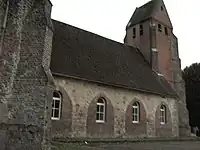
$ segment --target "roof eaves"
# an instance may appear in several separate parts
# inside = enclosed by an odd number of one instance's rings
[[[159,93],[146,90],[144,90],[136,88],[130,87],[123,85],[115,84],[111,83],[107,83],[99,81],[90,80],[83,78],[75,76],[65,75],[66,74],[52,72],[52,75],[57,76],[70,78],[75,79],[82,80],[84,81],[96,83],[109,86],[120,88],[129,89],[127,90],[132,90],[140,92],[144,92],[145,93],[157,95],[166,98],[164,97],[173,98],[177,98],[177,96],[176,95],[168,94],[163,94]]]
[[[178,98],[178,96],[176,92],[175,91],[171,86],[166,79],[162,74],[158,75],[158,74],[154,69],[153,72],[156,77],[157,75],[158,80],[164,80],[169,86],[171,89],[172,90],[173,90],[174,94],[175,97]],[[168,91],[167,87],[164,85],[162,85],[164,84],[160,81],[159,82],[163,88],[167,91]]]

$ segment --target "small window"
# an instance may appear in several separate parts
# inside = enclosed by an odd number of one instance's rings
[[[165,35],[168,35],[168,30],[166,26],[165,29]]]
[[[136,28],[133,28],[133,38],[137,37],[136,36]]]
[[[160,123],[162,124],[166,124],[166,106],[162,105],[160,108]]]
[[[140,103],[136,102],[132,105],[132,123],[139,123],[140,117],[140,109],[139,104]]]
[[[99,98],[97,102],[96,118],[96,122],[100,123],[104,123],[105,121],[105,106],[106,108],[105,99],[103,98]]]
[[[143,25],[140,25],[140,35],[143,35]]]
[[[162,28],[161,24],[158,24],[158,31],[161,32],[162,32]]]
[[[161,7],[161,11],[165,10],[164,9],[162,5]]]
[[[61,108],[61,102],[62,98],[60,92],[55,91],[53,94],[52,110],[52,114],[51,119],[54,120],[60,120]]]

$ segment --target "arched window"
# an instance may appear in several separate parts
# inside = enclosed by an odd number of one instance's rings
[[[165,105],[161,105],[160,110],[160,123],[162,124],[166,124],[166,120],[167,122],[166,117],[166,106]]]
[[[54,91],[53,95],[52,110],[52,114],[51,119],[54,120],[60,120],[61,110],[61,103],[62,97],[60,93],[61,92],[55,91]]]
[[[105,122],[105,115],[106,111],[105,113],[106,102],[104,98],[99,98],[97,102],[96,118],[96,122],[100,122],[101,123]]]
[[[140,119],[140,107],[138,102],[135,102],[132,106],[132,122],[135,123],[139,123]]]

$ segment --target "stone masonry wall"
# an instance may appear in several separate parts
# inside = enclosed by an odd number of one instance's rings
[[[179,132],[178,127],[178,120],[177,103],[175,99],[169,98],[163,98],[155,95],[147,94],[115,87],[107,86],[103,86],[102,84],[90,83],[86,81],[72,79],[68,78],[60,77],[55,76],[55,80],[57,88],[63,90],[59,92],[64,92],[62,103],[62,110],[61,121],[52,121],[53,137],[62,138],[70,137],[79,138],[83,137],[108,138],[115,138],[138,137],[153,137],[162,135],[163,136],[178,136]],[[106,121],[108,121],[108,124],[96,125],[96,122],[92,124],[87,124],[87,117],[91,115],[88,109],[90,110],[91,104],[100,97],[101,95],[106,99],[109,109],[109,115]],[[127,114],[129,106],[136,101],[138,101],[142,107],[143,111],[144,111],[142,120],[140,125],[136,126],[127,122]],[[156,116],[156,112],[159,107],[157,107],[163,103],[166,104],[167,108],[171,112],[167,112],[169,115],[168,121],[171,122],[162,128],[162,134],[158,134],[159,130],[157,131],[156,121],[160,119],[159,116]],[[105,132],[101,131],[101,134],[96,134],[95,136],[89,135],[87,130],[95,130],[97,132],[105,128],[101,126],[108,126],[108,128],[112,129],[112,125],[114,128],[113,132],[110,130]],[[131,128],[136,131],[131,134],[126,129],[128,124],[130,129]],[[70,127],[70,123],[72,128],[67,130],[63,127],[63,123]],[[64,116],[68,116],[71,123],[67,122],[62,122],[66,117]],[[69,116],[69,112],[68,110],[72,111],[71,116]],[[96,109],[96,105],[94,105],[92,109]],[[112,116],[114,116],[114,123],[112,120]],[[93,113],[94,117],[96,115],[94,111]],[[55,129],[59,128],[59,130],[54,130]],[[70,104],[67,106],[66,104]],[[146,118],[143,117],[146,116]]]
[[[181,61],[179,57],[178,44],[178,40],[175,35],[172,34],[171,37],[170,41],[171,41],[172,59],[172,70],[173,74],[174,88],[177,93],[178,94],[180,98],[178,107],[179,109],[179,125],[180,135],[182,136],[186,136],[190,135],[189,118],[188,109],[187,111],[186,103],[185,86],[184,79],[183,81],[182,74],[181,65]]]
[[[149,37],[150,39],[150,35],[149,26],[150,22],[149,20],[147,21],[141,22],[141,25],[143,25],[143,35],[140,35],[140,24],[135,25],[132,27],[128,28],[126,32],[126,36],[127,40],[125,44],[127,44],[131,46],[139,48],[141,52],[144,56],[146,60],[150,63],[151,61],[151,54],[150,52],[151,48],[150,41]],[[133,28],[135,28],[136,32],[136,36],[137,37],[133,38]]]
[[[50,116],[53,87],[50,83],[52,83],[52,76],[49,69],[51,51],[52,37],[53,36],[52,27],[50,20],[51,10],[52,4],[47,0],[12,0],[4,1],[0,0],[0,6],[4,4],[10,4],[5,6],[4,10],[0,10],[1,17],[7,15],[6,20],[4,36],[2,36],[0,62],[0,101],[5,104],[5,109],[7,109],[6,120],[0,118],[0,145],[2,146],[2,150],[9,150],[13,149],[20,150],[50,150]],[[1,20],[0,25],[4,24]],[[5,11],[8,8],[7,14]]]

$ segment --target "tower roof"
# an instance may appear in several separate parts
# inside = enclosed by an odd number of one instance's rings
[[[159,4],[161,0],[152,0],[150,1],[138,8],[138,6],[135,10],[129,22],[128,21],[128,26],[127,24],[126,29],[136,24],[140,23],[140,22],[145,20],[151,17],[152,17],[154,11],[157,5],[158,4]]]

